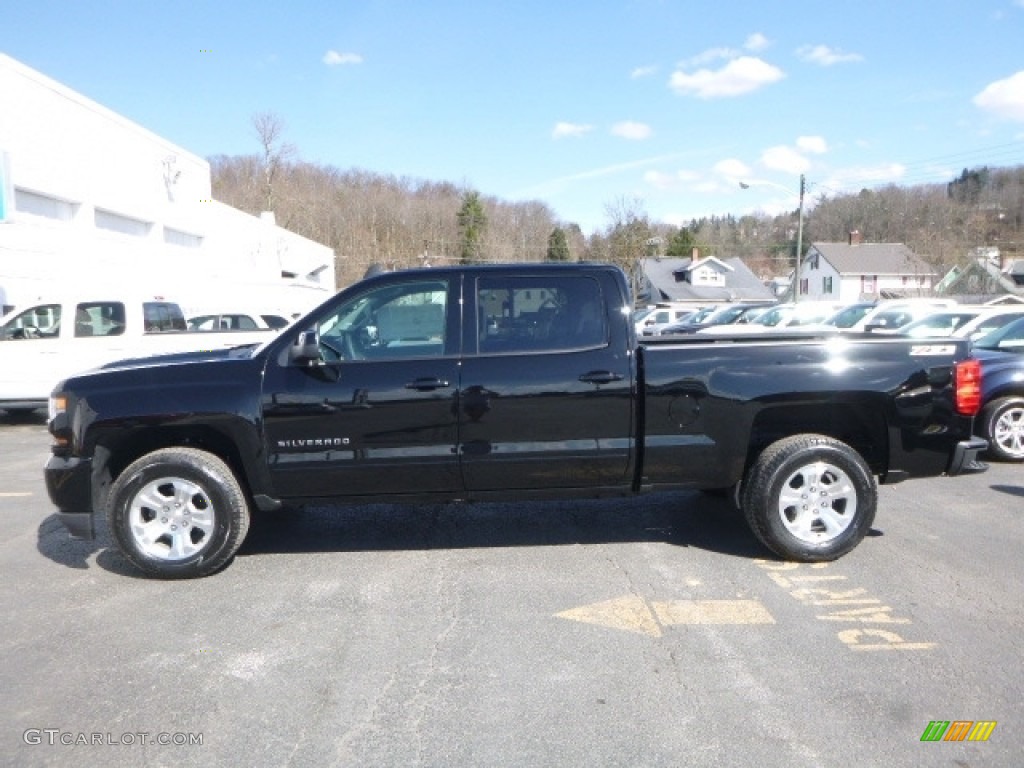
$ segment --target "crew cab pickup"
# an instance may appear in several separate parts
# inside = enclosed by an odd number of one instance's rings
[[[179,304],[156,295],[128,297],[90,290],[73,297],[55,297],[12,312],[0,320],[0,410],[25,411],[46,407],[48,397],[55,383],[68,375],[127,357],[261,343],[273,335],[271,330],[232,331],[226,330],[201,334],[187,332],[185,318]]]
[[[224,567],[243,543],[253,509],[267,511],[312,502],[422,502],[617,496],[669,489],[727,490],[742,508],[754,534],[778,556],[801,561],[831,560],[859,544],[875,518],[878,483],[983,470],[976,458],[987,443],[971,434],[980,394],[979,368],[963,339],[932,342],[844,337],[691,337],[637,344],[627,279],[616,267],[588,264],[516,265],[427,269],[380,274],[348,288],[258,348],[126,361],[60,381],[51,397],[49,427],[54,443],[45,471],[47,491],[72,535],[92,538],[97,517],[106,520],[123,555],[147,574],[168,578],[203,576]]]

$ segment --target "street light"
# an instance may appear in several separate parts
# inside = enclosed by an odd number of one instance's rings
[[[800,174],[798,225],[796,262],[792,287],[794,304],[799,301],[799,283],[802,264],[802,249],[804,214],[804,200],[806,188],[805,174]],[[753,182],[739,182],[739,186],[743,189],[748,189],[754,185],[763,185],[776,187],[790,193],[788,189],[779,184],[764,180]]]

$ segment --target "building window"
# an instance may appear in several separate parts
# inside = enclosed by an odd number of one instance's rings
[[[74,217],[75,205],[67,201],[21,189],[15,189],[15,207],[19,212],[50,219],[68,221]]]
[[[95,227],[137,237],[147,237],[152,225],[147,222],[112,212],[97,208],[94,215]]]
[[[202,241],[202,237],[200,236],[166,227],[164,227],[164,241],[168,244],[191,248],[197,248],[201,247]]]
[[[822,278],[823,282],[823,294],[833,294],[833,276],[827,276]]]

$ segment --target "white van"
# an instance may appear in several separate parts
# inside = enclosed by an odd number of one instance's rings
[[[88,298],[56,298],[38,301],[27,308],[14,310],[0,319],[0,410],[25,411],[45,407],[53,386],[66,376],[121,359],[167,353],[207,350],[263,342],[273,337],[273,330],[194,333],[187,332],[185,318],[179,304],[157,295],[128,298],[95,292]]]

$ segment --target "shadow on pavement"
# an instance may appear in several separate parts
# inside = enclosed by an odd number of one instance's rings
[[[1002,493],[1015,496],[1024,497],[1024,486],[997,485],[990,486],[992,490]]]
[[[725,500],[698,493],[680,492],[622,499],[543,502],[413,505],[320,506],[256,515],[239,557],[270,553],[416,550],[535,546],[562,546],[578,544],[630,542],[662,542],[684,547],[694,547],[745,558],[772,557],[753,536],[743,519]]]

